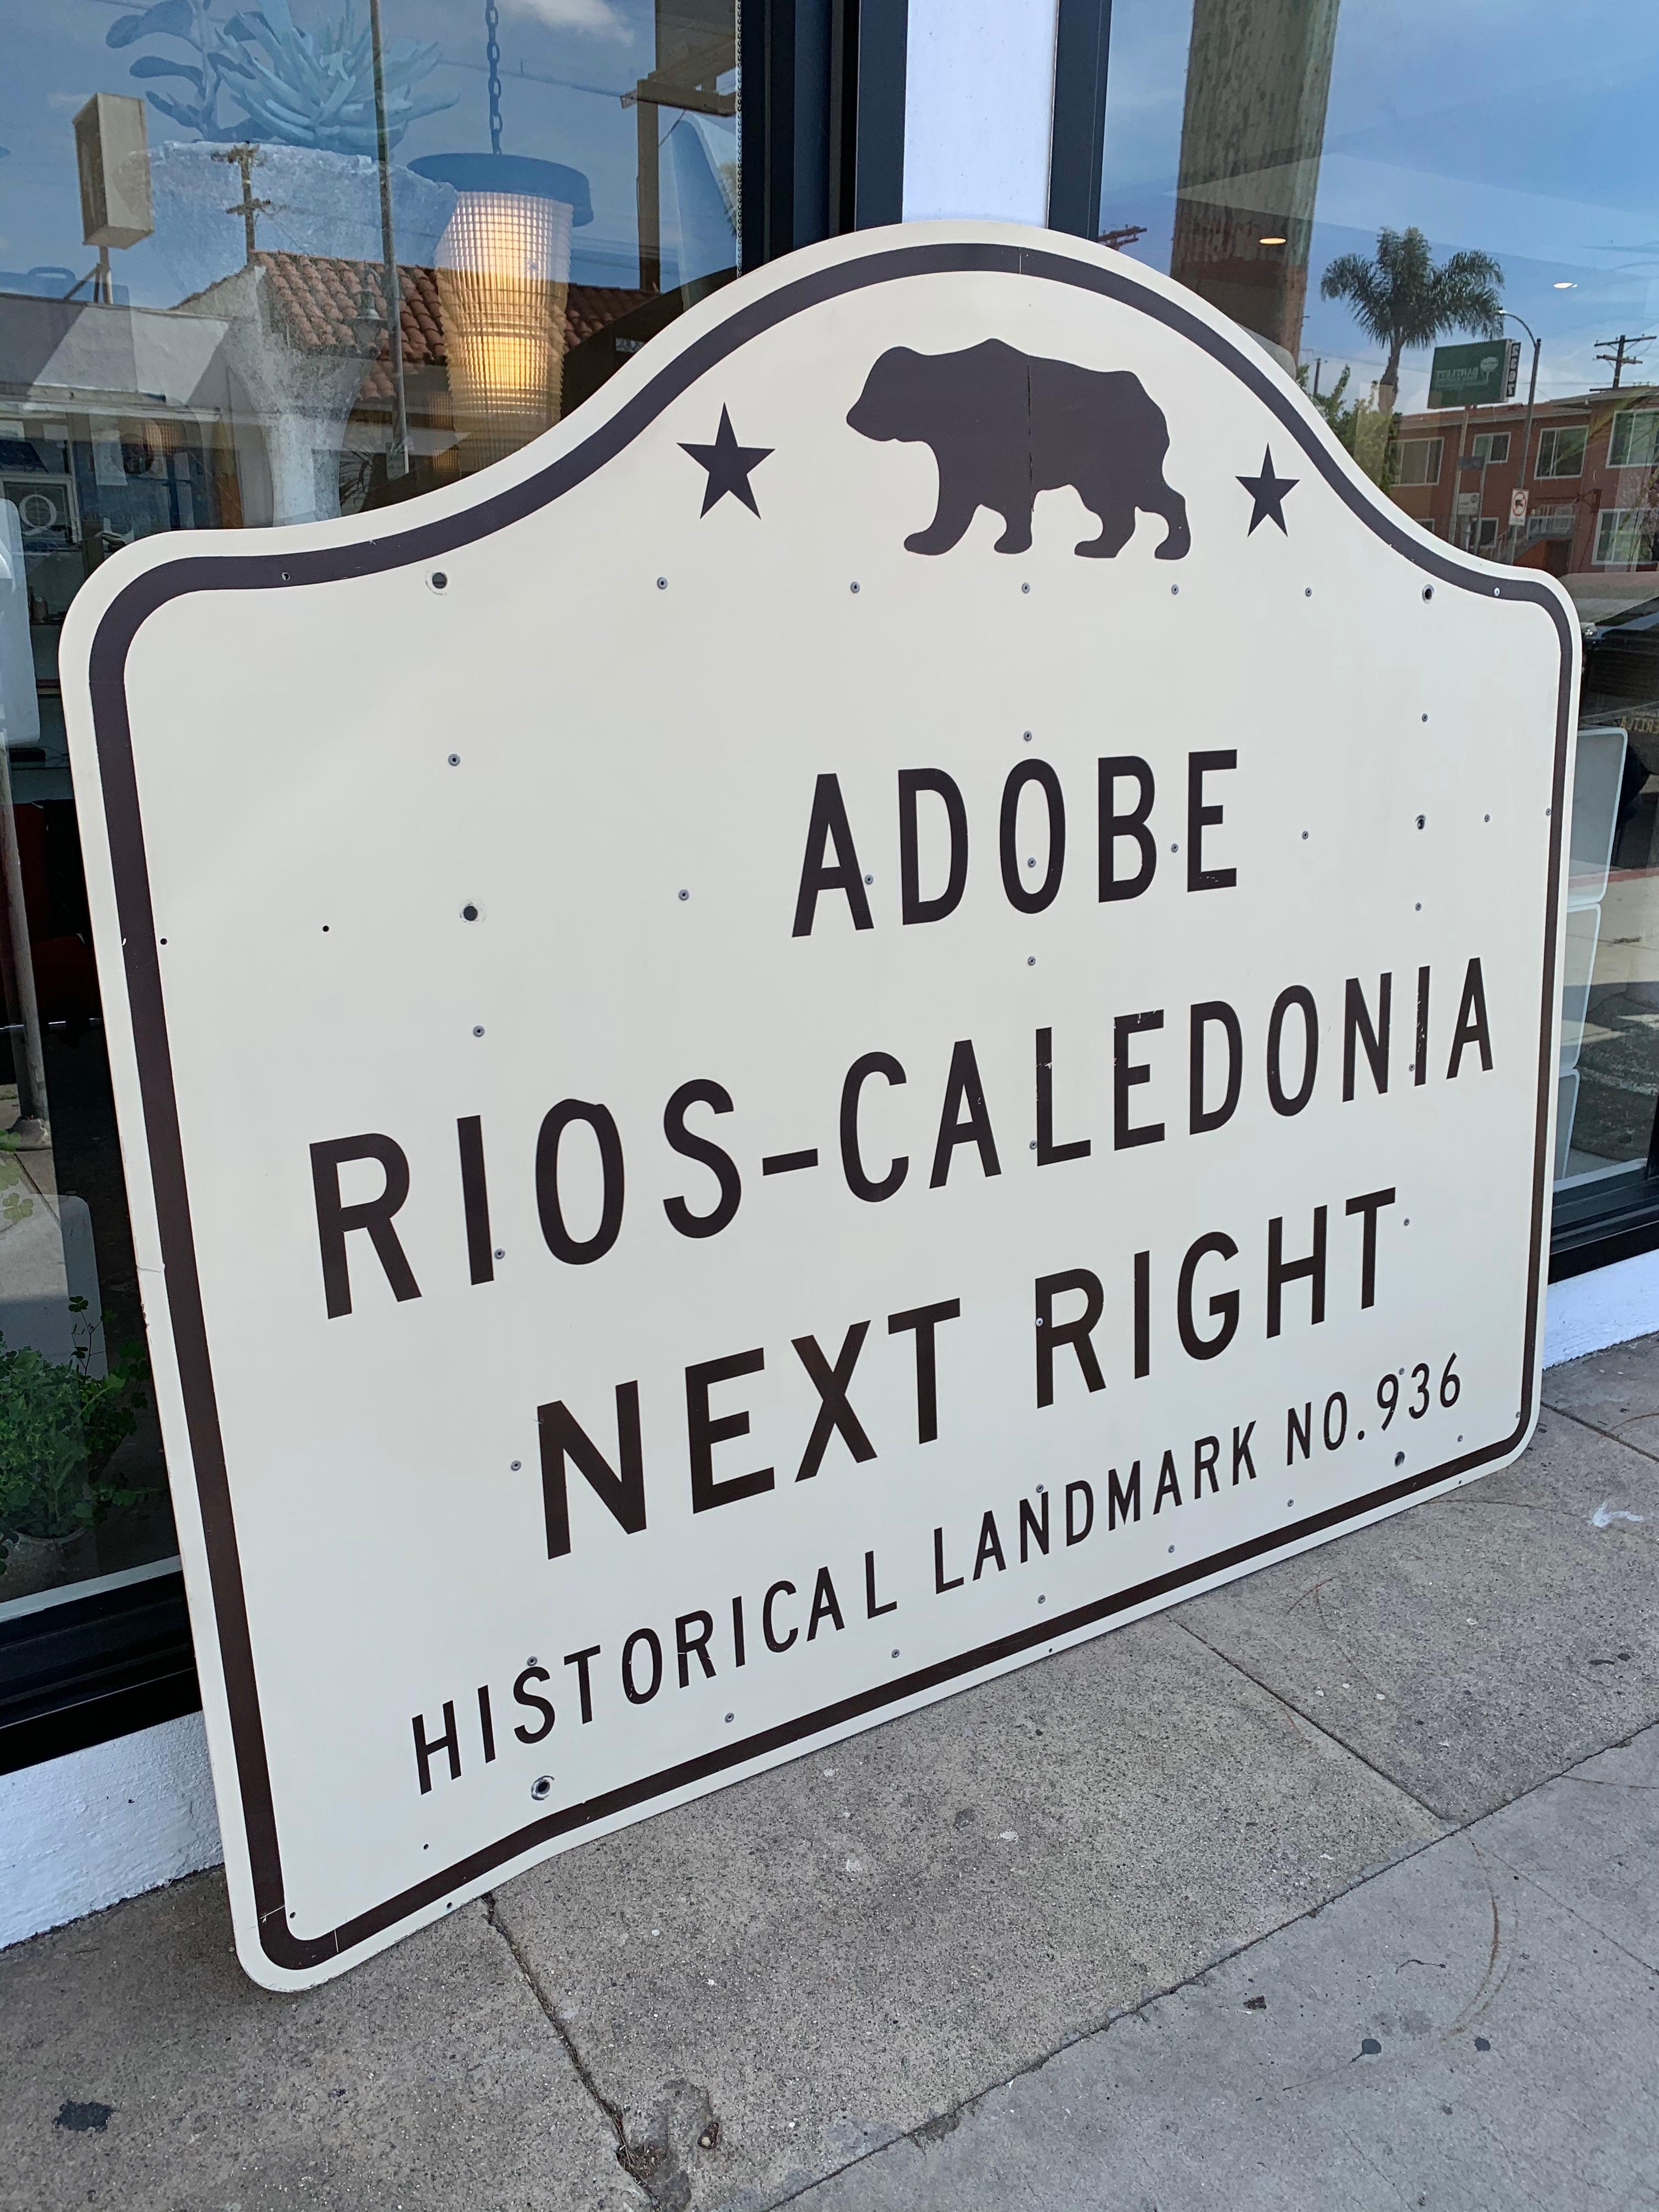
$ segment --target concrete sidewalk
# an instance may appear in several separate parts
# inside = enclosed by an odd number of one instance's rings
[[[1447,2212],[1659,2206],[1659,1338],[1550,1373],[1539,1438],[1517,1468],[1212,1595],[557,1860],[324,1990],[293,1999],[257,1991],[234,1966],[219,1877],[203,1875],[0,1954],[0,2205],[34,2212],[92,2204],[135,2212],[392,2212],[635,2207],[753,2212],[793,2198],[817,2212],[1037,2203],[1065,2212],[1424,2206]]]

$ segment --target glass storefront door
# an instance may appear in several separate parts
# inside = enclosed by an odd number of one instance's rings
[[[0,1630],[49,1601],[163,1572],[174,1548],[159,1436],[146,1382],[141,1305],[111,1101],[56,667],[62,620],[80,584],[118,548],[155,532],[241,528],[357,513],[455,481],[514,452],[569,414],[687,306],[731,278],[738,266],[738,70],[734,0],[61,0],[54,8],[8,8],[0,124]],[[237,742],[235,700],[225,700],[225,742]]]
[[[1099,227],[1103,241],[1175,276],[1243,325],[1304,389],[1360,467],[1422,528],[1493,562],[1539,567],[1559,577],[1576,604],[1585,647],[1564,997],[1556,1223],[1558,1267],[1659,1224],[1659,175],[1651,121],[1659,92],[1659,15],[1613,0],[1445,8],[1435,0],[1114,0]]]

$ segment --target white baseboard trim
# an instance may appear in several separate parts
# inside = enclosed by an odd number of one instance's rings
[[[221,1862],[222,1852],[201,1717],[198,1713],[0,1777],[0,1948]],[[1553,1285],[1547,1303],[1545,1364],[1551,1367],[1659,1330],[1659,1250]]]
[[[1659,1330],[1659,1249],[1552,1284],[1547,1297],[1545,1366],[1554,1366]]]
[[[0,1948],[220,1862],[222,1852],[202,1717],[197,1712],[0,1777]]]

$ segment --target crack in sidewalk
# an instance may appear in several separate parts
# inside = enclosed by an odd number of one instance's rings
[[[615,2154],[620,2166],[654,2203],[652,2191],[637,2167],[636,2155],[629,2142],[621,2108],[602,2091],[538,1976],[510,1929],[497,1915],[495,1892],[491,1891],[483,1899],[488,1924],[500,1937],[562,2045],[580,2082],[611,2127],[616,2137]]]

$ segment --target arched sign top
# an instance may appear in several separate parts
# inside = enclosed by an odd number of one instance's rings
[[[1038,233],[954,223],[860,234],[778,263],[691,310],[566,425],[479,477],[377,516],[224,539],[154,540],[110,562],[76,600],[64,641],[65,690],[129,1182],[244,1964],[276,1987],[318,1980],[550,1852],[1054,1650],[1504,1462],[1534,1419],[1553,1096],[1559,866],[1577,661],[1571,609],[1553,583],[1439,546],[1369,484],[1276,367],[1205,305],[1124,258]]]

